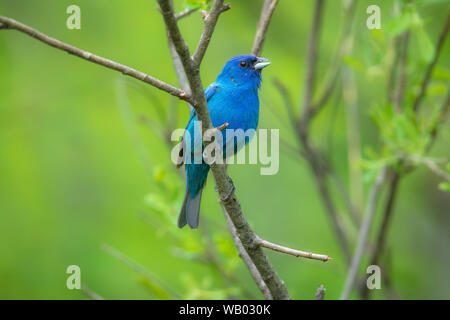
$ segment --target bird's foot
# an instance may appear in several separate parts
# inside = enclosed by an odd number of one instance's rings
[[[231,185],[230,189],[227,194],[224,198],[220,198],[220,201],[227,201],[235,190],[235,187],[233,182],[232,179],[228,177],[228,181],[229,181]],[[217,193],[218,191],[217,184],[214,189]]]

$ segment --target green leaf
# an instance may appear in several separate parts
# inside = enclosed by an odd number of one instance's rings
[[[349,55],[343,57],[343,63],[357,71],[361,72],[365,72],[366,70],[366,68],[363,62]]]
[[[450,4],[450,0],[416,0],[418,6],[424,7],[433,5],[437,5]]]
[[[185,9],[191,10],[189,9],[195,9],[199,8],[203,10],[209,10],[210,8],[210,0],[186,0],[185,3]]]
[[[450,192],[450,183],[446,182],[443,182],[439,184],[439,189],[443,191]]]
[[[399,16],[390,21],[389,22],[386,29],[389,34],[395,37],[406,31],[411,28],[414,24],[414,17],[412,12],[411,11],[408,11],[404,12]]]
[[[422,58],[425,62],[429,62],[433,59],[434,53],[434,48],[433,44],[424,28],[419,26],[416,30],[415,34],[416,34],[419,46],[419,50]]]
[[[450,80],[450,71],[444,68],[439,66],[435,66],[435,67],[432,74],[432,78],[435,80],[439,80],[446,81]]]
[[[143,276],[138,276],[138,278],[141,284],[147,289],[155,295],[158,299],[163,300],[171,300],[171,297],[167,291],[161,286],[147,277]]]

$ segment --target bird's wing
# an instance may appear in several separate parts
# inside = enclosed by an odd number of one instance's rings
[[[215,92],[217,92],[219,87],[218,86],[217,84],[213,83],[207,87],[204,92],[207,102],[211,99]],[[196,112],[195,108],[193,108],[187,124],[185,129],[187,130],[190,124],[195,117],[196,116]]]
[[[193,108],[190,115],[188,122],[185,129],[185,134],[187,130],[188,131],[190,132],[192,137],[194,134],[194,124],[193,119],[197,117],[196,111],[195,108]],[[207,102],[211,99],[214,94],[218,91],[218,85],[214,83],[213,83],[207,87],[204,92]],[[185,146],[184,135],[182,139],[183,145],[182,143],[182,148],[179,153],[180,157],[184,157],[183,151]],[[201,143],[201,137],[195,137],[194,142],[194,146],[197,144]],[[180,163],[182,164],[177,165],[177,167],[179,167],[184,163]]]

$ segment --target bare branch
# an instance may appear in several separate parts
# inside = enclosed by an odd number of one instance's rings
[[[415,161],[424,165],[429,168],[432,172],[441,178],[447,181],[448,182],[450,182],[450,174],[449,174],[437,166],[436,163],[435,163],[429,159],[423,158],[416,158]]]
[[[304,89],[302,104],[303,108],[302,115],[298,125],[299,125],[299,133],[305,135],[309,125],[309,121],[312,105],[312,97],[314,92],[316,76],[316,66],[318,55],[317,56],[319,36],[322,21],[323,7],[324,0],[316,0],[315,5],[313,19],[309,39],[307,53],[307,58]]]
[[[359,233],[358,240],[354,255],[351,262],[344,287],[343,291],[340,298],[342,300],[348,299],[352,289],[357,276],[358,271],[364,251],[366,246],[367,240],[372,223],[376,207],[381,190],[386,178],[387,173],[387,169],[383,168],[378,175],[374,184],[371,189],[367,206],[364,218]]]
[[[337,211],[331,196],[330,191],[327,185],[326,172],[323,166],[322,160],[319,157],[316,150],[311,145],[307,136],[301,135],[299,138],[303,146],[304,150],[303,154],[309,165],[314,176],[318,190],[323,202],[338,241],[342,249],[346,261],[350,263],[351,255],[349,244],[348,245],[347,233],[341,218]]]
[[[343,28],[344,29],[341,36],[340,45],[336,52],[333,65],[329,67],[331,74],[331,78],[324,87],[324,89],[319,97],[312,103],[311,112],[311,117],[315,116],[324,107],[331,96],[337,84],[339,79],[339,75],[342,67],[342,59],[349,49],[351,45],[351,33],[356,4],[356,1],[352,0],[349,0],[344,8],[344,16],[345,24]]]
[[[186,92],[170,85],[149,75],[129,67],[108,59],[96,55],[62,42],[54,38],[48,36],[37,30],[7,17],[0,16],[0,22],[4,25],[6,29],[13,29],[26,34],[53,47],[67,52],[83,59],[122,73],[147,83],[155,87],[181,99],[190,102],[191,98]]]
[[[177,21],[183,18],[188,16],[193,13],[197,11],[200,8],[194,8],[192,9],[186,9],[182,11],[175,15],[175,18]]]
[[[432,72],[438,60],[439,56],[441,52],[447,36],[450,26],[450,13],[447,18],[443,28],[440,34],[435,50],[434,55],[432,60],[427,67],[424,78],[421,85],[420,91],[413,104],[413,110],[417,112],[422,102],[426,92],[427,87],[431,77]]]
[[[171,296],[176,299],[182,299],[181,295],[179,294],[155,275],[148,270],[140,264],[135,261],[126,255],[114,248],[106,244],[102,244],[102,249],[107,253],[119,261],[123,263],[155,285],[158,286],[161,291],[165,292]]]
[[[83,285],[81,289],[82,292],[88,299],[93,300],[105,300],[104,298],[89,288],[85,285]]]
[[[296,117],[294,113],[294,108],[292,100],[290,95],[286,87],[278,78],[273,78],[273,82],[275,86],[279,92],[283,100],[286,111],[289,118],[289,122],[292,126],[294,130],[296,126],[295,121]]]
[[[195,65],[199,66],[203,58],[210,41],[218,19],[220,14],[225,11],[231,8],[230,4],[224,5],[224,0],[215,0],[212,6],[210,11],[204,20],[205,24],[203,32],[200,39],[196,50],[192,58],[195,64]]]
[[[261,54],[264,42],[269,25],[274,11],[279,0],[265,0],[261,12],[261,14],[256,33],[254,40],[253,46],[251,51],[253,55],[258,56]]]
[[[297,134],[299,142],[302,144],[305,157],[314,175],[318,190],[330,219],[333,228],[347,262],[351,261],[351,253],[345,229],[331,196],[330,190],[327,185],[326,172],[321,158],[316,150],[311,144],[309,137],[309,129],[310,121],[313,111],[312,99],[315,87],[318,41],[322,21],[323,7],[324,0],[316,0],[315,5],[311,29],[309,38],[307,58],[305,64],[306,66],[305,79],[302,104],[303,108],[301,116],[297,121]],[[351,1],[350,5],[354,5]]]
[[[204,140],[209,140],[218,133],[223,130],[227,128],[229,124],[228,121],[220,126],[207,131],[204,135]]]
[[[358,93],[356,87],[356,82],[353,70],[345,66],[342,71],[342,87],[343,99],[346,106],[345,111],[346,116],[347,146],[347,155],[349,175],[349,186],[350,200],[353,206],[360,212],[362,211],[364,198],[363,191],[363,182],[361,169],[358,165],[361,160],[361,144],[359,118]]]
[[[275,251],[295,256],[296,257],[301,257],[314,260],[318,260],[326,262],[332,259],[329,256],[321,254],[311,253],[313,252],[307,252],[299,250],[293,249],[273,243],[270,242],[262,239],[258,237],[256,241],[257,244],[265,248]]]
[[[319,286],[316,292],[315,299],[316,300],[324,300],[325,294],[325,289],[323,285],[319,285]]]
[[[450,85],[448,85],[447,91],[447,95],[440,110],[440,114],[438,119],[434,125],[431,129],[431,138],[432,138],[429,142],[427,146],[427,151],[430,150],[436,138],[439,125],[445,120],[448,112],[449,112],[450,108]]]
[[[191,91],[186,75],[184,68],[181,62],[181,60],[176,50],[172,40],[169,33],[167,33],[168,44],[174,67],[179,83],[180,86],[183,91],[190,95]],[[193,105],[188,103],[189,110],[192,110],[193,106],[191,106]]]
[[[235,227],[228,214],[225,208],[222,206],[227,223],[228,228],[232,236],[232,238],[237,248],[239,255],[247,267],[252,277],[262,293],[264,297],[268,300],[272,300],[273,298],[269,289],[266,284],[262,278],[260,273],[256,267],[252,260],[243,246],[240,240]]]
[[[177,24],[177,21],[173,12],[172,4],[168,1],[164,0],[158,0],[160,7],[160,11],[163,17],[165,23],[168,36],[172,41],[176,51],[178,55],[188,78],[191,73],[196,71],[193,68],[193,64],[190,55],[189,49],[187,44],[182,36]]]
[[[399,43],[400,41],[399,48],[399,54],[398,67],[399,69],[397,77],[396,86],[395,90],[393,94],[393,104],[396,111],[399,112],[403,109],[402,107],[404,92],[406,85],[406,80],[407,58],[408,49],[409,41],[409,30],[400,36]]]
[[[383,210],[381,226],[376,237],[376,241],[375,246],[372,251],[370,259],[370,265],[377,265],[379,260],[380,255],[384,249],[387,233],[390,222],[392,215],[393,210],[394,202],[396,198],[398,187],[398,183],[400,179],[400,175],[394,172],[391,175],[388,187],[387,197],[385,205]],[[365,282],[361,287],[360,293],[362,298],[365,299],[369,296],[369,291]]]

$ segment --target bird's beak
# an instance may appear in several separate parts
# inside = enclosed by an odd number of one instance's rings
[[[256,62],[253,67],[256,70],[260,70],[266,67],[271,63],[269,59],[258,57]]]

